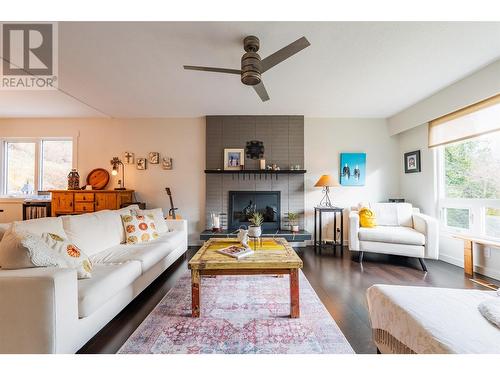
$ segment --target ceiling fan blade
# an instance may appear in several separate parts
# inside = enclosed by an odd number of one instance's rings
[[[263,73],[278,64],[299,52],[310,45],[309,41],[304,37],[303,37],[290,44],[267,57],[262,60],[261,63],[262,68],[260,73]]]
[[[184,69],[189,70],[193,70],[204,71],[213,72],[224,73],[241,75],[241,71],[236,69],[219,68],[211,67],[194,66],[190,66],[184,65]]]
[[[259,96],[263,102],[267,101],[270,99],[266,89],[262,81],[258,84],[253,86],[254,89]]]

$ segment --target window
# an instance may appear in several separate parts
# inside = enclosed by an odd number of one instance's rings
[[[33,194],[35,182],[36,144],[32,142],[6,142],[6,194]]]
[[[452,231],[466,232],[480,236],[500,238],[500,130],[462,141],[448,144],[439,148],[439,178],[440,196],[439,203],[442,222],[445,227]]]
[[[64,140],[42,140],[41,145],[42,152],[41,161],[41,190],[48,190],[63,189],[67,187],[67,176],[72,167],[72,152],[73,145],[72,141]]]
[[[1,193],[9,195],[28,195],[33,194],[40,190],[63,189],[67,187],[67,182],[66,178],[73,165],[73,141],[70,139],[48,139],[4,139],[1,143],[1,156],[2,162],[0,171]]]

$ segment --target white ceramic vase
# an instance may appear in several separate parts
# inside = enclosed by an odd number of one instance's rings
[[[299,232],[299,225],[292,225],[292,227],[291,231],[295,233],[298,232]]]
[[[260,237],[262,233],[262,231],[261,226],[252,226],[252,225],[248,227],[248,235],[251,237]]]

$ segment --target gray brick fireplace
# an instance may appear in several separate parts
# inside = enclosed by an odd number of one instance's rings
[[[294,174],[282,173],[278,174],[240,173],[227,174],[217,173],[217,169],[223,169],[223,153],[225,148],[244,148],[247,141],[256,140],[264,142],[266,164],[276,164],[283,170],[288,170],[292,166],[298,165],[304,170],[304,116],[206,116],[206,169],[213,173],[206,173],[206,212],[207,226],[210,222],[209,213],[224,213],[229,214],[229,192],[240,191],[266,192],[280,191],[280,221],[281,229],[288,229],[286,217],[287,212],[296,212],[300,214],[299,226],[303,229],[304,221],[304,174]],[[259,160],[245,159],[245,170],[259,170]]]

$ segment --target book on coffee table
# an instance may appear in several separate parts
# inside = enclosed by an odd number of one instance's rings
[[[219,253],[230,256],[234,258],[239,259],[245,257],[254,253],[252,249],[242,246],[233,245],[216,251],[220,252]]]

